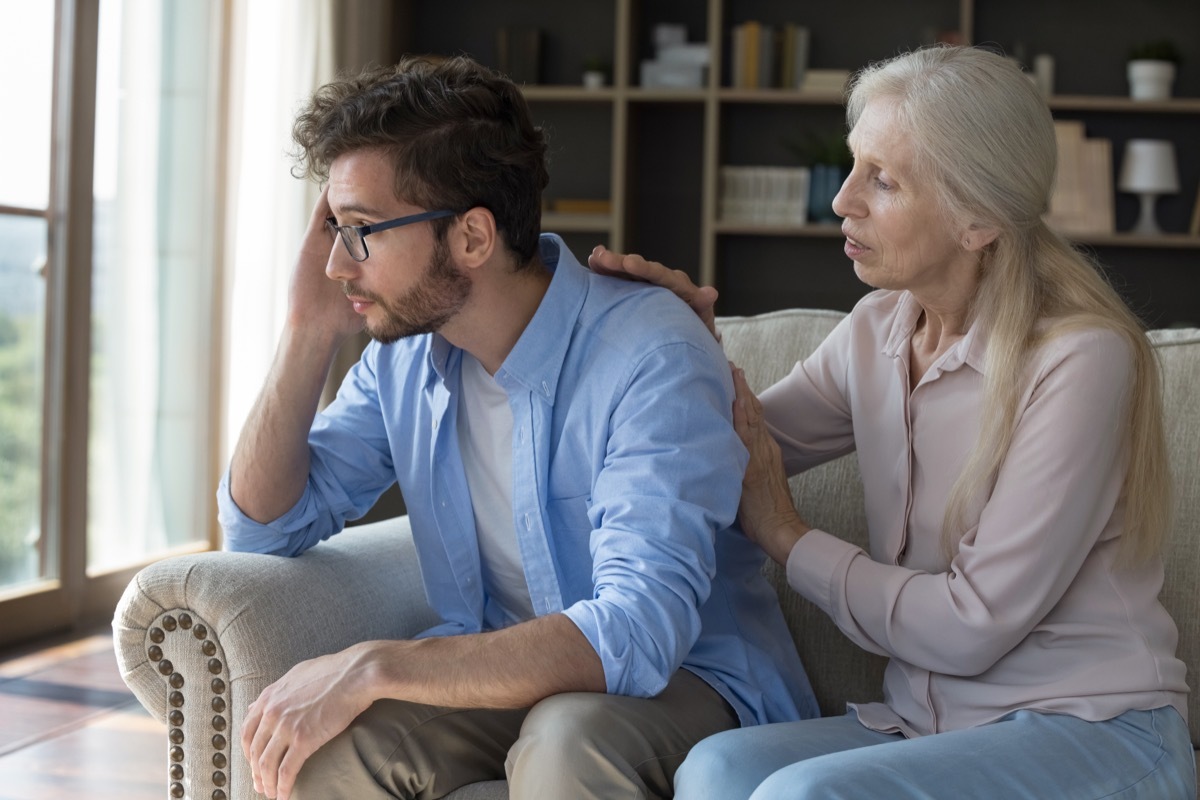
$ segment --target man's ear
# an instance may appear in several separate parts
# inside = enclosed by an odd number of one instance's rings
[[[475,207],[463,213],[452,227],[448,235],[454,262],[463,267],[476,268],[487,262],[499,246],[498,233],[494,216],[487,208]]]

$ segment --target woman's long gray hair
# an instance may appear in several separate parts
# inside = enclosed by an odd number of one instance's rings
[[[1131,386],[1113,388],[1129,392],[1128,420],[1122,433],[1128,462],[1123,488],[1125,508],[1121,550],[1124,561],[1135,564],[1158,553],[1169,525],[1170,483],[1162,416],[1160,379],[1156,360],[1141,324],[1092,263],[1043,222],[1054,186],[1057,151],[1053,119],[1043,98],[1014,61],[975,47],[928,47],[869,66],[856,75],[849,89],[848,120],[851,129],[868,103],[881,98],[894,102],[899,133],[911,139],[917,176],[935,187],[948,224],[962,232],[977,227],[1000,232],[981,254],[981,282],[971,310],[975,324],[984,325],[989,340],[980,438],[948,500],[943,531],[946,554],[950,557],[969,523],[965,510],[992,487],[1008,451],[1016,425],[1023,370],[1032,349],[1065,330],[1096,326],[1115,330],[1129,343],[1134,365]]]

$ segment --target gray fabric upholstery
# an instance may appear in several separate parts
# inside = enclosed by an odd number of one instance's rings
[[[232,715],[226,735],[228,797],[256,798],[236,738],[249,701],[296,662],[371,638],[404,638],[432,621],[420,584],[406,517],[348,530],[297,559],[212,552],[166,560],[143,570],[129,586],[114,616],[118,658],[126,681],[151,714],[166,721],[171,711],[182,711],[182,778],[167,777],[167,784],[179,783],[189,799],[212,800],[214,788],[214,717]],[[1168,579],[1162,596],[1180,628],[1180,653],[1193,677],[1200,665],[1200,457],[1200,330],[1151,332],[1163,367],[1168,434],[1175,485],[1175,520],[1165,557]],[[856,649],[824,616],[788,588],[781,569],[769,563],[763,567],[778,590],[797,647],[806,664],[824,714],[842,713],[846,701],[878,699],[884,660]],[[754,317],[720,319],[727,356],[746,371],[751,386],[760,390],[785,374],[832,330],[843,315],[829,311],[789,310]],[[866,534],[857,462],[853,454],[792,480],[793,492],[813,524],[864,545]],[[504,782],[497,781],[464,787],[450,796],[455,800],[502,800],[508,796]],[[225,679],[230,712],[214,714],[212,677]],[[1189,701],[1192,744],[1200,743],[1200,703],[1194,693]],[[151,659],[152,635],[162,638],[158,662]],[[176,630],[162,633],[166,615],[177,621]],[[183,688],[174,690],[170,684],[173,674],[182,677]],[[171,691],[180,691],[181,706],[171,706]],[[177,623],[186,613],[190,628]]]

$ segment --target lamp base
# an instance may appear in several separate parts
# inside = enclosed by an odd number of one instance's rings
[[[1130,233],[1138,235],[1161,235],[1163,232],[1156,222],[1155,215],[1155,204],[1158,194],[1149,192],[1139,193],[1141,204],[1139,218]]]

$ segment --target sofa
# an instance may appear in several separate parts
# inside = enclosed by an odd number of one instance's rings
[[[257,798],[237,737],[249,702],[295,663],[369,639],[409,637],[435,621],[425,603],[406,516],[350,528],[297,558],[215,552],[175,557],[147,567],[134,578],[115,611],[114,626],[117,655],[123,678],[150,713],[167,724],[164,775],[168,796],[205,800]],[[1167,432],[1175,490],[1175,518],[1165,554],[1166,580],[1162,598],[1180,628],[1180,651],[1193,686],[1200,666],[1200,329],[1151,331],[1164,373]],[[763,568],[777,589],[794,640],[826,715],[842,714],[846,701],[879,699],[884,660],[856,648],[816,609],[789,589],[781,569],[767,561]],[[787,310],[762,315],[718,320],[728,357],[744,368],[751,385],[759,390],[784,375],[831,331],[843,315],[821,310]],[[853,454],[792,479],[794,495],[811,523],[863,545],[866,540],[861,484]],[[449,796],[457,800],[507,797],[503,780],[464,786]],[[1200,744],[1200,704],[1194,691],[1189,700],[1192,745]]]

